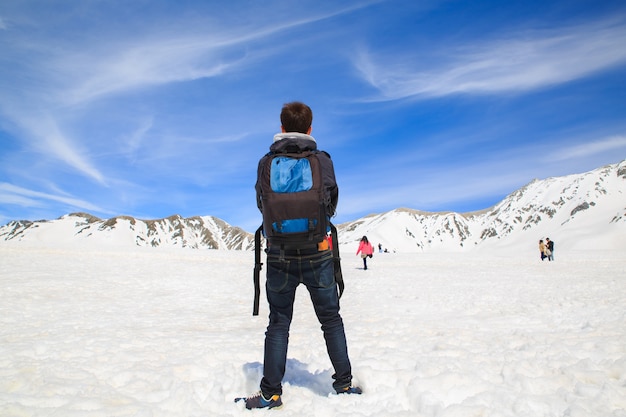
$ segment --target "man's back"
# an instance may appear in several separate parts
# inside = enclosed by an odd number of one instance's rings
[[[325,240],[330,216],[334,215],[338,198],[338,191],[332,162],[328,154],[319,150],[311,132],[312,111],[303,103],[294,102],[285,105],[281,113],[282,133],[275,136],[269,153],[260,160],[256,185],[257,204],[263,215],[264,223],[263,229],[270,243],[267,250],[266,293],[270,311],[269,322],[265,335],[263,377],[260,383],[261,393],[250,397],[238,399],[244,401],[247,409],[260,408],[273,408],[282,406],[282,381],[286,365],[289,329],[292,319],[296,288],[302,283],[307,288],[326,341],[326,348],[335,371],[333,387],[338,394],[361,394],[361,388],[351,386],[352,377],[343,322],[339,312],[339,287],[335,272],[335,259]],[[288,233],[283,233],[286,224],[293,220],[303,220],[307,230],[303,232],[292,232],[292,237],[303,238],[307,245],[298,240],[296,245],[289,245]]]

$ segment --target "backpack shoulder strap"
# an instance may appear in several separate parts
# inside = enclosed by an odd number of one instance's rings
[[[257,316],[259,313],[260,291],[260,272],[262,268],[261,257],[261,236],[263,228],[263,224],[255,231],[255,262],[253,275],[254,291],[253,316]]]
[[[336,228],[333,223],[329,222],[331,231],[332,241],[332,248],[334,265],[334,269],[335,281],[337,282],[339,293],[340,299],[344,291],[345,286],[342,274],[341,265],[341,261],[339,249],[338,233]]]

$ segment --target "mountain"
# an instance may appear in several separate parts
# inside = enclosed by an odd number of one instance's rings
[[[433,213],[404,208],[370,216],[338,225],[341,243],[345,250],[356,250],[357,241],[365,234],[374,245],[379,244],[390,251],[409,252],[462,252],[476,250],[495,251],[536,250],[539,239],[552,238],[559,249],[584,250],[623,250],[626,246],[626,159],[620,163],[606,166],[586,173],[533,181],[508,196],[495,206],[478,212],[460,214],[452,212]],[[73,213],[51,221],[13,221],[0,228],[0,242],[51,243],[56,245],[78,243],[82,245],[126,247],[131,246],[168,246],[203,249],[224,249],[249,250],[253,248],[253,235],[214,217],[206,216],[186,218],[176,215],[161,220],[139,220],[125,215],[105,220],[83,213]]]
[[[342,243],[355,246],[364,234],[375,245],[379,244],[391,251],[411,252],[432,251],[465,251],[474,249],[491,250],[517,248],[536,248],[539,240],[548,237],[559,243],[559,248],[582,250],[617,250],[626,248],[626,159],[620,163],[606,166],[586,173],[533,181],[508,196],[494,207],[478,212],[462,214],[450,212],[444,213],[432,213],[409,209],[398,209],[386,213],[368,216],[339,226]]]
[[[253,235],[237,227],[232,226],[220,219],[209,216],[201,216],[186,218],[176,215],[157,220],[139,220],[125,215],[103,220],[86,213],[73,213],[51,221],[12,221],[0,229],[0,240],[9,241],[44,242],[59,244],[75,242],[85,245],[127,247],[125,246],[175,247],[206,249],[251,250],[254,244]]]

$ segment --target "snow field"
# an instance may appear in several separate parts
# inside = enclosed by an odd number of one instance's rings
[[[366,272],[350,248],[342,248],[346,290],[341,304],[355,380],[366,392],[361,396],[333,396],[330,365],[319,326],[304,287],[298,290],[284,389],[281,416],[626,416],[626,256],[621,253],[557,253],[556,263],[539,262],[538,256],[516,258],[481,254],[375,254]],[[266,298],[262,292],[260,317],[252,317],[252,252],[140,249],[121,251],[71,248],[55,249],[0,246],[0,416],[229,416],[252,415],[232,398],[256,392],[262,371],[263,342],[267,312]]]

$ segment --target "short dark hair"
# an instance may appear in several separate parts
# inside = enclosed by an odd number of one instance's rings
[[[284,105],[281,112],[280,118],[282,126],[286,132],[297,132],[306,134],[311,126],[313,117],[311,108],[306,104],[299,102],[291,102]]]

